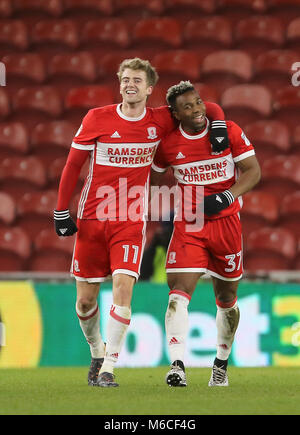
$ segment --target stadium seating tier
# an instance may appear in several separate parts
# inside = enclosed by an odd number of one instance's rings
[[[34,199],[51,195],[51,211],[54,206],[58,182],[72,139],[80,124],[82,117],[89,108],[120,101],[116,71],[122,59],[136,56],[149,58],[157,67],[161,79],[149,100],[150,107],[164,104],[167,87],[182,79],[191,79],[204,100],[219,102],[224,108],[226,116],[241,125],[256,148],[257,155],[262,167],[263,177],[256,190],[244,196],[244,205],[241,216],[244,227],[246,270],[293,268],[300,266],[300,254],[281,259],[278,252],[258,255],[252,250],[257,238],[264,240],[264,246],[287,246],[293,251],[290,233],[299,238],[299,217],[300,95],[299,86],[291,86],[291,78],[299,58],[300,36],[300,2],[296,0],[141,0],[51,0],[44,2],[37,0],[0,0],[0,57],[6,68],[6,87],[0,86],[0,196],[2,205],[0,213],[0,270],[14,270],[65,271],[69,269],[73,240],[62,242],[60,248],[47,245],[54,236],[52,228],[33,244],[32,222],[45,229],[50,215],[46,217]],[[82,181],[87,168],[83,171],[70,207],[75,214]],[[32,216],[25,207],[36,204],[36,217]],[[150,238],[153,233],[150,224],[148,233]],[[63,243],[71,245],[62,249]],[[261,230],[267,225],[269,231]]]

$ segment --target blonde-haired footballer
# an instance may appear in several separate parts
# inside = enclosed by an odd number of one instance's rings
[[[91,109],[84,118],[82,124],[73,140],[68,158],[62,173],[59,188],[57,205],[54,213],[55,229],[58,236],[71,236],[76,233],[71,272],[75,278],[77,292],[76,311],[82,331],[89,345],[92,359],[88,377],[88,385],[100,387],[117,387],[114,377],[114,368],[122,348],[131,319],[131,301],[134,284],[139,278],[141,261],[145,241],[146,219],[146,209],[150,170],[154,155],[163,137],[177,127],[168,106],[156,108],[146,107],[146,103],[158,79],[158,74],[149,62],[138,58],[124,60],[121,64],[118,73],[122,103]],[[100,331],[100,313],[97,300],[101,283],[112,277],[113,303],[109,313],[105,346]],[[72,220],[68,207],[83,165],[89,159],[89,172],[85,180],[78,205],[77,224]],[[136,199],[128,195],[130,188],[141,188],[141,210],[137,219],[130,219],[129,209]],[[222,120],[224,115],[222,110],[217,104],[207,103],[207,109],[212,120]],[[220,127],[218,123],[211,131],[213,141],[218,142],[215,138],[226,134],[226,126]],[[118,205],[123,202],[127,204],[125,208]],[[108,216],[104,213],[106,206],[109,210]]]

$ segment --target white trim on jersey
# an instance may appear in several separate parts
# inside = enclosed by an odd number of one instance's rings
[[[117,269],[112,273],[112,277],[119,273],[124,274],[135,277],[137,281],[139,277],[139,276],[140,275],[135,272],[130,270],[124,269]]]
[[[241,279],[243,274],[239,275],[238,277],[232,278],[225,277],[221,275],[217,274],[217,273],[205,268],[167,268],[165,273],[205,273],[224,281],[236,281]]]
[[[152,169],[156,171],[157,172],[163,173],[164,172],[168,169],[166,168],[161,168],[157,166],[153,163],[152,164]]]
[[[84,145],[82,144],[78,144],[74,142],[72,142],[71,147],[75,148],[75,149],[91,151],[95,149],[95,144]]]
[[[80,277],[75,275],[71,273],[71,277],[72,276],[76,279],[74,280],[85,282],[91,283],[104,282],[110,279],[111,279],[111,275],[106,276],[106,277],[88,278]]]
[[[179,125],[179,129],[181,133],[184,137],[188,139],[193,140],[199,139],[205,136],[208,132],[209,126],[210,124],[208,119],[206,117],[206,126],[204,130],[200,133],[197,135],[190,135],[184,131],[181,124]]]
[[[247,158],[251,156],[255,155],[255,150],[253,149],[249,151],[248,151],[233,158],[233,160],[235,163]]]
[[[123,114],[121,110],[121,107],[122,103],[119,103],[117,106],[117,112],[120,117],[125,120],[133,122],[139,121],[143,119],[145,117],[146,113],[146,108],[144,108],[144,110],[142,114],[138,117],[134,118],[135,117],[128,117]]]
[[[93,176],[93,166],[94,162],[95,150],[94,149],[92,153],[91,153],[89,169],[89,172],[86,179],[86,183],[84,188],[82,191],[79,202],[78,207],[77,217],[80,219],[82,218],[84,212],[84,208],[87,198],[91,184]]]

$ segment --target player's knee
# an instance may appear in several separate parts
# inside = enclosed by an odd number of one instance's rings
[[[225,281],[217,279],[214,279],[214,289],[216,300],[220,301],[222,303],[227,304],[235,300],[237,296],[238,285],[238,281]]]
[[[92,309],[95,306],[96,302],[95,298],[94,297],[82,296],[77,299],[77,307],[82,313],[86,313]]]
[[[222,303],[226,304],[230,303],[235,300],[236,300],[237,294],[238,293],[234,290],[229,290],[227,289],[226,291],[222,291],[216,292],[215,297],[216,295],[216,300],[217,300]]]
[[[114,303],[121,306],[127,306],[129,307],[131,303],[132,293],[132,282],[127,279],[116,279],[115,281],[114,279],[113,289],[113,293]]]

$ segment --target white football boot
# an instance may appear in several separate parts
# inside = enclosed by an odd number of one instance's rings
[[[174,361],[172,365],[171,364],[171,368],[167,374],[165,379],[167,384],[171,387],[186,387],[187,385],[185,370],[184,365],[181,361]]]
[[[213,367],[211,376],[208,386],[220,386],[225,387],[229,386],[228,378],[226,368],[225,370],[215,365]]]

